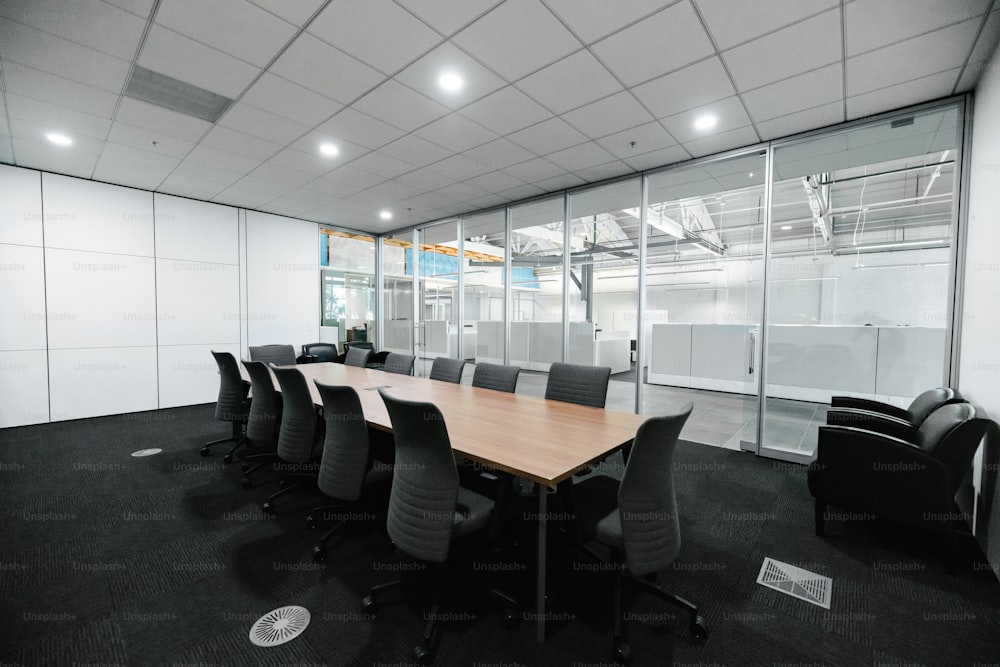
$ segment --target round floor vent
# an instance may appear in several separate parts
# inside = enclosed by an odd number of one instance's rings
[[[310,613],[306,608],[299,606],[286,606],[268,612],[254,623],[249,632],[249,639],[254,645],[264,647],[271,647],[283,644],[300,635],[309,625],[311,617]]]
[[[151,448],[149,449],[142,449],[131,453],[131,457],[145,457],[155,455],[161,453],[163,449],[157,448]]]

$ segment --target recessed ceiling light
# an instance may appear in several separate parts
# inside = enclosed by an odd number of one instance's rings
[[[73,143],[72,139],[65,135],[57,133],[48,133],[44,136],[51,142],[58,145],[63,146],[67,146]]]
[[[320,145],[319,149],[322,154],[328,156],[335,156],[339,154],[339,148],[331,143],[324,143]]]
[[[457,74],[453,72],[445,72],[440,77],[438,81],[440,86],[445,90],[449,92],[454,92],[462,88],[463,84],[462,78]]]
[[[748,176],[749,178],[753,178],[754,174],[754,172],[749,172]]]
[[[695,121],[694,125],[696,129],[704,130],[712,128],[717,124],[717,117],[710,114],[709,114],[698,117]]]
[[[380,218],[384,220],[388,220],[392,218],[392,216],[391,212],[387,210],[384,210],[380,212]]]
[[[782,227],[781,225],[781,230],[786,231],[788,231],[792,229],[792,226],[790,225],[783,225]]]

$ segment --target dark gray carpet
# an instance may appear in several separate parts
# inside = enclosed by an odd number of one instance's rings
[[[387,545],[375,507],[360,514],[343,537],[334,541],[325,566],[314,565],[309,555],[316,536],[302,521],[314,498],[288,499],[273,519],[259,510],[265,496],[277,487],[272,481],[244,491],[238,464],[222,465],[220,452],[205,460],[197,454],[202,442],[226,435],[227,426],[213,421],[211,405],[0,431],[0,664],[33,665],[351,665],[404,664],[424,625],[417,603],[383,608],[374,618],[361,613],[358,603],[368,586],[392,578],[402,562]],[[681,442],[674,465],[684,540],[680,561],[660,575],[659,583],[699,603],[711,629],[707,643],[696,643],[687,633],[685,615],[647,596],[630,601],[635,665],[665,665],[671,652],[679,665],[983,665],[997,662],[997,629],[1000,625],[1000,586],[970,540],[964,566],[955,576],[943,572],[935,544],[925,545],[925,536],[883,524],[829,522],[825,540],[813,535],[811,502],[802,468],[711,447]],[[436,665],[610,665],[609,583],[588,561],[574,561],[553,535],[550,569],[553,621],[548,642],[537,646],[532,622],[507,631],[490,603],[455,607],[453,613],[476,619],[449,625],[441,643]],[[830,612],[755,584],[765,555],[833,577],[833,605]],[[250,623],[269,609],[299,603],[312,611],[312,623],[302,637],[276,649],[254,648],[246,638]],[[464,566],[467,576],[492,579],[491,571],[503,570],[502,585],[530,601],[533,523],[519,522],[521,549]],[[130,458],[130,451],[162,446],[164,453],[145,459]]]

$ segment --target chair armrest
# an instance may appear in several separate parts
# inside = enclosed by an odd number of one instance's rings
[[[305,354],[299,356],[296,360],[296,364],[318,363],[319,357],[317,355]]]
[[[907,421],[887,415],[865,410],[842,408],[835,408],[828,411],[827,416],[827,425],[852,427],[875,432],[912,443],[916,442],[917,430]]]
[[[887,415],[910,422],[909,413],[904,409],[882,402],[867,399],[844,396],[834,396],[831,400],[831,407],[836,408],[847,408],[865,410]]]

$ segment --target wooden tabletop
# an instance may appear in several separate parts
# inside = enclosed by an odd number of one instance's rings
[[[583,406],[536,397],[497,391],[333,363],[295,365],[308,380],[315,404],[322,404],[313,380],[324,384],[352,386],[359,394],[367,422],[376,427],[392,430],[386,408],[376,388],[383,387],[391,397],[434,403],[443,414],[453,449],[470,459],[499,468],[553,488],[560,482],[592,462],[630,442],[646,417],[627,412]]]

